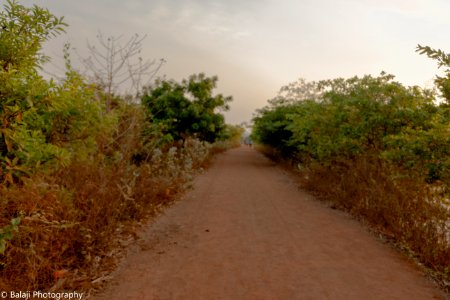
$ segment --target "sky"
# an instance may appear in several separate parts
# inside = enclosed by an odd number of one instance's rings
[[[143,43],[142,57],[148,59],[164,59],[166,62],[158,74],[178,81],[193,74],[202,72],[209,76],[217,75],[219,79],[217,92],[234,98],[230,111],[225,113],[227,123],[235,124],[250,121],[255,110],[266,105],[268,99],[274,98],[281,87],[302,78],[309,81],[369,74],[376,76],[382,71],[395,75],[397,80],[407,85],[431,86],[435,75],[441,73],[435,62],[415,52],[416,44],[427,45],[450,53],[450,1],[445,0],[235,0],[78,0],[18,0],[22,4],[28,6],[32,4],[47,8],[57,16],[64,16],[69,26],[64,34],[49,42],[45,48],[46,53],[55,57],[54,65],[62,54],[62,45],[67,41],[81,53],[86,50],[87,40],[94,45],[99,31],[105,36],[116,36],[130,37],[134,34],[147,35]]]

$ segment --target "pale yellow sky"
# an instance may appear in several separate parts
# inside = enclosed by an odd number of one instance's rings
[[[65,17],[70,26],[66,34],[49,43],[46,49],[53,55],[60,55],[63,43],[69,41],[81,52],[85,50],[86,40],[94,41],[98,31],[102,31],[104,35],[119,35],[130,36],[135,33],[148,36],[144,44],[144,58],[164,58],[167,62],[159,74],[179,80],[195,73],[204,72],[208,75],[218,75],[219,92],[234,97],[230,111],[226,113],[227,122],[236,123],[250,120],[254,111],[266,104],[266,100],[275,96],[279,88],[301,77],[310,80],[317,80],[368,74],[378,75],[382,70],[394,74],[399,81],[409,85],[424,85],[431,82],[435,74],[439,72],[434,62],[414,52],[417,44],[429,45],[450,52],[450,0],[261,0],[192,0],[188,1],[174,0],[76,0],[21,0],[24,5],[36,4],[47,8],[56,15]]]

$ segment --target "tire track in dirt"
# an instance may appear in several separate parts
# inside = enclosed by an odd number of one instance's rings
[[[250,148],[239,148],[220,155],[210,169],[195,180],[194,189],[185,195],[184,199],[171,207],[141,235],[137,250],[132,252],[115,275],[115,279],[96,299],[406,299],[410,300],[445,299],[445,295],[424,278],[415,267],[392,249],[378,241],[353,220],[343,213],[328,208],[297,188],[291,179],[271,162]]]

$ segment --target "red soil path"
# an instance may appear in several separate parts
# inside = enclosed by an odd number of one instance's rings
[[[344,213],[330,209],[298,189],[291,178],[263,156],[250,148],[239,148],[220,155],[211,168],[194,182],[194,189],[185,195],[184,199],[171,207],[143,233],[136,247],[116,273],[112,283],[98,298],[103,299],[345,299],[406,299],[410,300],[445,299],[444,295],[422,276],[415,267],[399,254],[379,241]]]

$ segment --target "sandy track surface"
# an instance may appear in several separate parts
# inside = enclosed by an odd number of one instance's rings
[[[171,207],[143,233],[135,248],[118,271],[109,287],[97,299],[359,299],[406,299],[410,300],[445,299],[444,295],[423,277],[414,266],[389,247],[381,243],[345,214],[328,208],[298,189],[290,177],[256,151],[248,148],[239,148],[220,155],[210,169],[195,180],[193,190],[186,194],[183,200]]]

